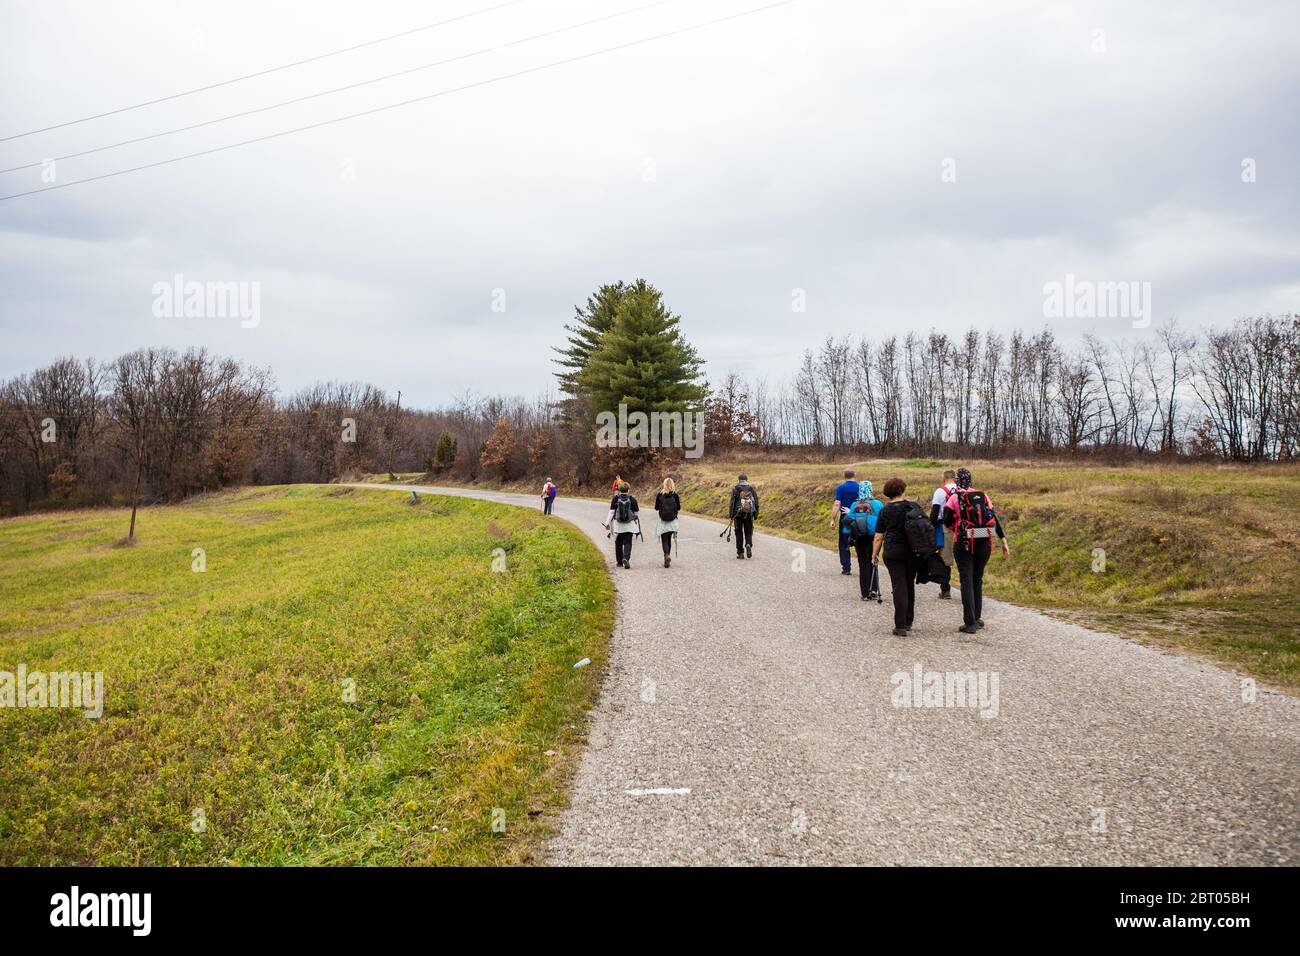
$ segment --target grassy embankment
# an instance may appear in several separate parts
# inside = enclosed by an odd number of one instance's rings
[[[1294,503],[1300,495],[1300,467],[1292,465],[1130,465],[1111,467],[1029,462],[970,462],[978,485],[989,490],[1005,521],[1016,554],[1009,565],[994,557],[985,583],[991,596],[1158,645],[1198,653],[1292,691],[1300,689],[1300,523],[1293,519]],[[742,468],[761,491],[761,529],[832,548],[828,502],[843,465],[705,461],[685,463],[677,475],[685,509],[705,516],[725,517],[727,493]],[[946,463],[926,461],[869,461],[850,463],[879,490],[887,477],[898,475],[908,482],[909,493],[927,505]],[[1093,571],[1097,548],[1105,550],[1105,571]],[[655,482],[647,478],[633,492],[649,494]],[[540,482],[529,481],[518,488],[535,493]]]
[[[284,487],[249,490],[141,512],[136,546],[121,546],[128,518],[118,509],[0,520],[0,669],[103,671],[106,702],[98,721],[70,709],[0,709],[0,864],[485,864],[529,861],[564,796],[587,706],[592,704],[612,622],[612,589],[596,548],[570,526],[502,506],[462,499],[426,498],[416,505],[390,492]],[[205,549],[206,572],[192,571],[193,548]],[[493,809],[504,810],[504,833],[493,830]],[[504,573],[492,570],[497,548],[505,553]],[[345,701],[346,680],[355,682],[355,702]],[[573,664],[585,656],[595,665],[574,671]]]

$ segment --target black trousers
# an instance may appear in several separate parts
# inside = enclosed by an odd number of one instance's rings
[[[857,556],[859,567],[860,591],[862,597],[866,597],[872,590],[872,580],[874,576],[875,567],[871,561],[871,557],[874,539],[874,535],[868,534],[854,538],[853,545]]]
[[[670,554],[672,545],[673,532],[665,532],[660,535],[663,552],[666,556]]]
[[[973,627],[982,616],[982,586],[985,567],[990,559],[992,548],[990,539],[985,538],[971,541],[959,541],[954,549],[954,560],[960,576],[960,587],[965,625]]]
[[[894,611],[894,628],[909,628],[913,625],[915,606],[915,590],[916,568],[915,559],[911,552],[906,552],[901,555],[885,555],[885,564],[890,576]]]
[[[615,535],[615,543],[616,563],[621,563],[630,559],[634,532],[623,532]]]
[[[544,514],[551,515],[554,501],[554,497],[546,497],[544,501]]]
[[[744,555],[746,546],[752,549],[753,537],[753,516],[737,514],[734,519],[737,554]]]

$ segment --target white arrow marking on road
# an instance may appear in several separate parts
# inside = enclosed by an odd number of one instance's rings
[[[666,795],[687,795],[691,792],[690,788],[633,788],[625,791],[628,795],[637,796]]]

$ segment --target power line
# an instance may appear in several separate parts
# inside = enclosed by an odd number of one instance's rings
[[[1,202],[159,167],[182,161],[271,140],[426,101],[588,59],[723,23],[791,4],[797,0],[780,0],[770,4],[681,28],[503,75],[335,118],[167,159],[0,197]]]
[[[671,2],[673,0],[656,0],[650,3],[598,17],[574,24],[456,56],[373,78],[200,122],[85,150],[0,170],[0,175],[39,167],[50,161],[59,162],[196,129],[292,105],[441,66],[498,51],[521,44],[551,37],[584,27],[636,13]]]
[[[522,3],[528,0],[508,0],[493,6],[335,50],[206,85],[107,111],[0,138],[0,142],[5,142],[165,102],[263,76],[404,37]]]

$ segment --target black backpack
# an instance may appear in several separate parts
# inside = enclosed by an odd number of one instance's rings
[[[934,528],[920,506],[910,501],[904,518],[903,529],[908,546],[918,558],[924,560],[937,551]]]
[[[625,493],[621,493],[616,497],[615,512],[615,520],[620,523],[630,523],[634,520],[633,515],[631,497]]]
[[[659,503],[658,514],[661,520],[666,523],[670,522],[676,519],[680,508],[680,504],[678,496],[672,492],[661,495]]]

